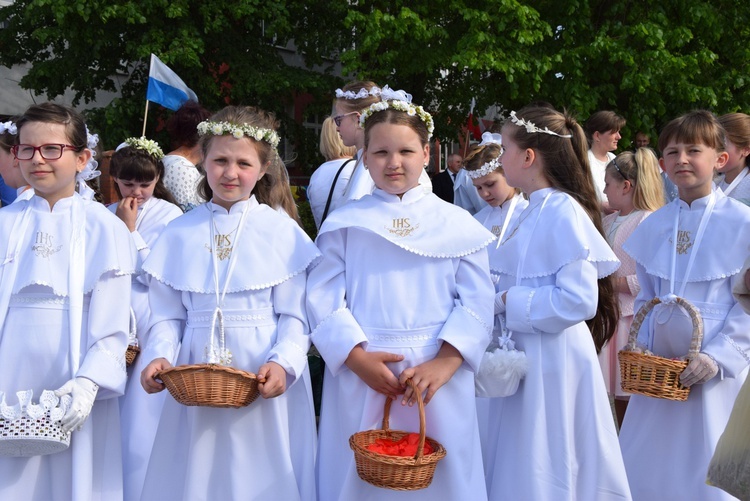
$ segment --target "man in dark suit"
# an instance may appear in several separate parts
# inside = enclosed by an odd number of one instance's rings
[[[456,175],[461,168],[462,158],[460,155],[454,153],[449,156],[447,160],[447,169],[433,177],[432,182],[433,192],[440,198],[452,204],[454,200],[454,192],[453,187]]]

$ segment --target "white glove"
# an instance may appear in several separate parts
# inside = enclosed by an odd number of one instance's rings
[[[695,384],[702,384],[713,378],[718,372],[719,368],[717,363],[712,357],[705,353],[701,352],[694,358],[690,362],[680,376],[680,382],[684,387],[689,387]]]
[[[80,430],[83,424],[91,412],[98,390],[99,386],[89,379],[82,377],[77,377],[68,381],[60,388],[54,391],[55,395],[59,397],[66,394],[71,394],[72,400],[71,405],[61,422],[64,432],[68,432],[77,427]]]

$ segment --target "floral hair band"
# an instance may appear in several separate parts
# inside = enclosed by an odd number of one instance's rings
[[[386,85],[380,93],[382,101],[372,104],[361,113],[360,118],[360,125],[364,127],[366,120],[375,113],[380,111],[384,111],[390,108],[399,111],[405,112],[411,116],[417,116],[425,123],[428,133],[428,139],[431,138],[434,130],[434,122],[432,116],[420,106],[411,104],[412,96],[402,90],[395,91],[391,89]]]
[[[227,122],[221,122],[203,121],[196,126],[198,131],[201,136],[208,134],[220,136],[220,135],[229,134],[238,139],[245,137],[251,138],[257,141],[265,141],[275,148],[279,145],[280,139],[276,131],[271,129],[255,127],[247,124],[234,124]]]
[[[563,135],[556,132],[549,130],[547,126],[543,129],[538,127],[533,123],[517,117],[515,111],[511,111],[510,116],[512,123],[521,127],[525,127],[528,134],[529,133],[542,133],[559,137],[564,138],[572,138],[572,134]]]
[[[469,170],[465,169],[468,177],[474,180],[485,176],[493,172],[498,168],[502,166],[499,156],[481,166],[478,170]]]
[[[363,88],[356,92],[350,90],[348,91],[344,91],[341,89],[336,89],[335,94],[337,99],[342,99],[351,100],[362,99],[381,95],[381,90],[378,86],[374,86],[370,90]]]
[[[161,160],[165,155],[157,142],[143,137],[135,138],[137,137],[130,137],[125,140],[124,144],[139,150],[142,150],[146,152],[157,160]]]

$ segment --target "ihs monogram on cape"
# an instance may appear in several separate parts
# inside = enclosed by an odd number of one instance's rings
[[[404,237],[408,236],[418,229],[419,225],[418,223],[415,225],[410,222],[410,218],[405,217],[403,218],[392,218],[392,224],[390,227],[386,226],[387,231],[392,234],[400,237]]]
[[[47,232],[38,231],[36,234],[35,241],[32,249],[37,257],[47,258],[61,250],[62,246],[63,245],[53,246],[53,236]]]
[[[216,254],[217,259],[222,260],[229,258],[233,249],[233,243],[231,240],[232,235],[234,232],[234,230],[228,234],[218,234],[218,233],[214,235],[215,242]],[[210,245],[206,243],[205,247],[206,247],[210,253],[212,250]]]
[[[677,238],[676,249],[678,254],[686,254],[693,245],[693,242],[691,242],[691,232],[686,230],[679,230]]]

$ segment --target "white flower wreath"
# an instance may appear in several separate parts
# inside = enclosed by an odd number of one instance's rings
[[[434,131],[434,124],[432,116],[420,106],[414,105],[411,102],[412,96],[402,90],[395,91],[391,89],[386,84],[381,91],[381,97],[382,101],[371,105],[360,114],[360,125],[364,127],[366,120],[376,112],[383,111],[389,108],[399,111],[405,112],[411,116],[418,116],[426,125],[428,132],[428,139],[431,138]]]
[[[125,144],[131,147],[141,150],[145,151],[158,160],[161,160],[164,156],[164,154],[158,143],[152,140],[142,137],[138,138],[134,137],[130,137],[125,140]]]
[[[277,133],[273,129],[260,128],[245,124],[238,125],[227,122],[218,122],[204,121],[198,124],[197,129],[201,136],[208,134],[219,135],[229,134],[238,139],[244,136],[251,138],[257,141],[264,141],[270,144],[274,148],[278,146],[280,139]]]

